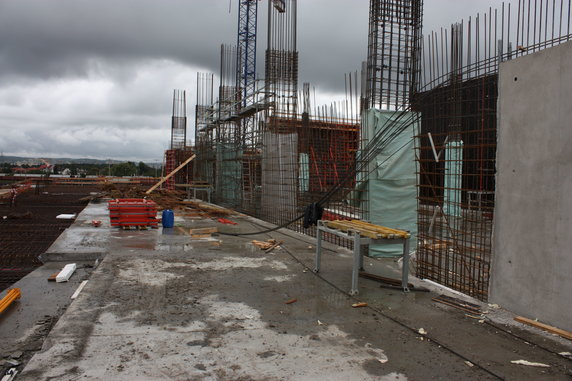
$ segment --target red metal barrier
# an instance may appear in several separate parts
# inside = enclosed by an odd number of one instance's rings
[[[156,228],[158,225],[158,220],[156,219],[157,209],[157,205],[153,200],[139,199],[116,199],[108,201],[108,207],[110,214],[110,218],[111,226],[150,226]]]

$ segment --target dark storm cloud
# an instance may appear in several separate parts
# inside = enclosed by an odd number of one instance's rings
[[[230,13],[228,0],[0,0],[0,150],[7,154],[50,156],[81,156],[103,158],[159,160],[168,143],[172,93],[175,88],[188,90],[189,136],[193,137],[196,71],[218,73],[220,43],[236,44],[238,0],[232,0]],[[327,103],[343,97],[345,73],[358,70],[367,53],[369,0],[298,0],[298,48],[300,55],[300,82],[311,82],[316,89],[318,101]],[[501,5],[501,0],[425,0],[425,30],[429,31],[486,10],[490,4]],[[258,26],[258,72],[263,74],[267,1],[260,1]]]
[[[102,59],[132,61],[161,58],[177,60],[198,66],[215,68],[218,58],[218,44],[224,40],[233,41],[234,27],[225,2],[201,0],[186,1],[164,0],[102,0],[96,1],[74,0],[1,0],[0,7],[0,75],[33,77],[82,76],[88,72],[90,60],[95,58]]]
[[[0,77],[20,76],[30,78],[44,78],[81,76],[89,72],[92,59],[121,60],[128,64],[147,59],[169,59],[218,72],[218,45],[223,42],[234,44],[236,39],[236,14],[237,0],[233,0],[230,14],[228,0],[1,0],[0,5]],[[369,0],[299,0],[298,33],[301,81],[309,81],[328,90],[343,88],[343,73],[358,70],[367,53],[367,31]],[[450,24],[458,19],[487,9],[489,3],[501,3],[493,1],[425,0],[425,29],[433,29]],[[259,51],[264,49],[266,2],[260,4],[259,27]]]

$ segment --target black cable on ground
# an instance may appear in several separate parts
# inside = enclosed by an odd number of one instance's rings
[[[305,216],[302,214],[294,219],[281,225],[261,231],[256,232],[242,233],[234,233],[220,232],[218,233],[222,235],[233,236],[239,237],[240,236],[247,236],[254,235],[263,234],[271,232],[284,228],[293,223],[299,220]]]
[[[505,378],[488,369],[480,364],[475,362],[458,352],[437,340],[426,335],[423,336],[428,339],[426,340],[433,343],[444,349],[454,355],[464,360],[469,362],[479,369],[500,380],[504,380]],[[388,319],[400,326],[412,332],[416,335],[418,334],[417,329],[413,328],[396,318],[386,314],[381,310],[368,305],[367,308]],[[349,295],[348,293],[336,285],[319,274],[312,271],[312,274],[336,290],[357,302],[361,301],[354,296]],[[293,259],[293,260],[301,265],[307,270],[308,266],[291,252],[283,244],[279,246]],[[251,221],[250,221],[250,224],[259,225]],[[285,233],[279,232],[281,234],[286,235]],[[274,231],[278,229],[271,229]]]
[[[476,367],[496,378],[503,381],[505,378],[499,375],[451,348],[435,339],[427,335],[423,335],[428,341],[432,342],[442,348],[454,355],[466,361],[468,361]],[[368,304],[365,308],[369,309],[388,319],[402,327],[412,332],[416,335],[418,335],[417,329],[409,326],[396,318],[386,314],[382,310],[373,307]],[[338,291],[357,302],[361,301],[354,296],[349,295],[348,293],[319,274],[312,271],[312,274]],[[297,262],[306,268],[307,266],[286,248],[282,245],[280,246]]]
[[[493,323],[489,320],[485,318],[485,323],[490,326],[494,328],[527,344],[532,345],[560,358],[560,357],[567,358],[561,354],[530,340],[517,335],[510,331],[500,326]],[[349,294],[326,279],[319,274],[313,273],[318,277],[335,288],[339,291],[345,294],[349,297],[351,297]],[[308,267],[299,259],[292,254],[288,249],[281,245],[281,246],[293,259],[306,268]],[[381,315],[393,320],[393,318],[387,316],[381,312],[379,312]],[[249,220],[250,223],[256,225],[263,226]],[[334,252],[336,251],[324,248],[322,249]],[[280,234],[287,235],[287,234],[283,232],[279,232]],[[268,229],[274,231],[279,229]],[[359,299],[352,297],[356,301]]]
[[[564,358],[569,359],[559,353],[552,350],[541,345],[524,338],[506,329],[493,323],[489,320],[485,318],[485,323],[490,326],[501,331],[506,334],[515,338],[527,344],[532,345],[541,349],[549,353],[557,356],[561,358]]]

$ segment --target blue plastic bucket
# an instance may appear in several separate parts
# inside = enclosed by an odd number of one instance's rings
[[[167,209],[162,211],[162,226],[165,228],[172,228],[174,225],[174,213],[171,209]]]

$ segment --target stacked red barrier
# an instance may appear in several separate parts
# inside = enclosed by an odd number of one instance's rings
[[[133,226],[150,226],[154,228],[158,228],[158,221],[156,217],[157,211],[157,205],[153,200],[139,199],[115,199],[108,202],[108,207],[110,214],[110,218],[111,226],[118,226],[122,227]]]

